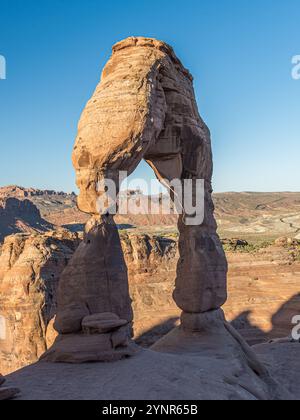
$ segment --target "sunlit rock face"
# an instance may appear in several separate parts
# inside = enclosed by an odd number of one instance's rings
[[[57,287],[60,275],[70,259],[79,243],[77,235],[65,231],[57,232],[50,232],[43,234],[18,234],[7,237],[0,249],[0,369],[2,373],[10,372],[36,361],[47,348],[48,344],[52,342],[54,337],[51,321],[56,313],[56,305]]]

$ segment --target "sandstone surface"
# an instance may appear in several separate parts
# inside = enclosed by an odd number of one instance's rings
[[[243,350],[236,348],[229,334],[225,340],[232,352],[222,353],[219,344],[224,343],[224,336],[217,342],[209,341],[206,347],[203,341],[195,350],[194,342],[190,350],[179,353],[162,353],[151,350],[144,350],[138,353],[135,357],[116,362],[112,365],[103,363],[74,365],[64,364],[38,363],[14,373],[8,377],[8,386],[18,386],[22,391],[19,400],[93,400],[98,401],[155,400],[180,401],[203,400],[261,400],[273,398],[287,400],[300,399],[299,384],[300,371],[299,362],[300,344],[277,345],[273,344],[274,349],[271,354],[267,344],[262,351],[259,347],[256,354],[265,361],[265,365],[272,373],[273,378],[282,384],[277,393],[270,395],[268,386],[262,384],[258,378],[263,376],[266,368],[260,368],[256,376],[249,382],[249,366],[239,359],[243,354]],[[290,393],[286,392],[283,385],[289,389]],[[251,351],[251,359],[256,357]]]
[[[51,319],[55,316],[57,297],[57,288],[59,277],[79,243],[77,235],[64,231],[41,234],[19,234],[7,237],[4,243],[0,248],[0,368],[3,373],[17,369],[36,360],[47,348],[47,340],[52,341]]]
[[[79,242],[75,234],[67,234],[65,238],[56,234],[56,239],[41,234],[37,236],[31,235],[18,235],[8,238],[0,256],[0,268],[6,272],[5,279],[1,273],[0,288],[3,294],[0,306],[0,315],[6,319],[6,326],[9,345],[0,340],[0,365],[2,373],[9,373],[36,361],[43,351],[53,343],[56,334],[53,328],[53,320],[47,323],[55,312],[58,279],[66,264],[73,254]],[[265,342],[273,338],[286,337],[291,333],[291,318],[300,312],[300,262],[292,256],[291,248],[272,246],[257,251],[233,250],[226,252],[229,263],[229,274],[228,278],[229,298],[224,308],[228,320],[233,321],[234,325],[250,344]],[[129,285],[134,315],[134,333],[138,343],[146,347],[150,347],[179,323],[180,311],[172,299],[178,254],[178,245],[175,237],[162,237],[121,233],[121,241],[128,270]],[[39,245],[39,253],[49,256],[36,260],[35,268],[36,277],[32,278],[32,269],[24,269],[24,265],[33,265],[30,258],[23,260],[22,276],[17,275],[13,263],[8,270],[6,250],[10,249],[13,261],[21,258],[26,242],[28,254],[34,256],[35,244]],[[23,294],[23,284],[38,283],[40,275],[49,286],[49,277],[54,287],[41,287],[39,304],[35,307],[36,288],[30,288],[28,296]],[[47,325],[39,322],[40,303],[48,308],[55,307],[45,321]],[[27,343],[22,324],[16,318],[16,314],[26,321],[26,330],[31,338]],[[7,351],[12,345],[16,351]],[[22,301],[28,303],[20,305]]]
[[[9,400],[10,400],[17,397],[20,393],[19,389],[17,388],[1,386],[5,383],[6,379],[0,374],[0,401]]]
[[[254,347],[256,353],[268,368],[274,378],[286,389],[295,400],[300,401],[300,360],[299,356],[300,352],[300,343],[289,340],[283,340],[285,341],[261,344]]]

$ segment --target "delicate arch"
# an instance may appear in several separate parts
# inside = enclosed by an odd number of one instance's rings
[[[180,253],[174,298],[178,306],[187,314],[196,314],[220,308],[227,301],[226,286],[227,265],[225,255],[216,230],[217,226],[213,214],[214,209],[211,196],[212,160],[210,133],[198,112],[193,87],[193,79],[167,44],[153,39],[143,38],[130,38],[114,46],[112,56],[104,69],[101,80],[83,112],[79,123],[78,132],[73,154],[73,163],[76,170],[77,184],[80,190],[78,205],[81,210],[92,215],[92,220],[87,224],[85,238],[61,277],[58,295],[58,312],[55,324],[57,331],[62,335],[84,332],[87,318],[94,325],[103,325],[103,314],[110,313],[129,326],[133,319],[128,288],[127,271],[116,226],[111,215],[97,213],[97,199],[106,193],[104,189],[97,188],[101,179],[108,178],[114,181],[119,189],[119,171],[127,171],[129,176],[144,158],[154,170],[159,179],[203,179],[205,183],[205,217],[202,225],[186,226],[182,215],[179,221],[179,249]],[[59,343],[50,353],[55,361],[64,353]],[[117,321],[111,318],[111,325],[118,325]]]

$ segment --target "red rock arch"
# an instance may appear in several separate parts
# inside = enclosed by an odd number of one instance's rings
[[[78,207],[92,217],[86,228],[85,238],[61,278],[58,296],[58,311],[55,326],[61,336],[57,345],[47,354],[48,359],[65,361],[67,353],[70,360],[75,358],[73,353],[65,350],[65,344],[61,345],[62,340],[70,339],[71,334],[83,334],[87,319],[101,337],[100,342],[103,351],[96,354],[92,342],[90,351],[83,356],[78,356],[80,360],[101,360],[112,354],[116,357],[116,348],[125,348],[124,335],[128,336],[128,327],[133,319],[128,288],[127,272],[116,227],[111,216],[99,215],[97,211],[97,199],[106,192],[98,189],[99,181],[105,178],[114,180],[119,189],[119,171],[127,171],[130,176],[143,158],[148,162],[159,179],[203,179],[205,183],[205,216],[202,225],[188,226],[184,223],[184,216],[180,216],[179,225],[180,239],[179,243],[180,257],[178,264],[176,286],[173,298],[185,314],[199,314],[220,308],[227,299],[226,288],[227,262],[216,230],[217,226],[213,214],[214,208],[211,196],[212,156],[209,130],[199,115],[194,93],[192,77],[179,61],[171,47],[160,41],[144,38],[130,38],[114,46],[112,55],[103,72],[101,81],[85,108],[79,123],[78,132],[73,154],[73,162],[77,176],[77,184],[80,190]],[[120,345],[110,349],[101,327],[104,323],[102,314],[112,313],[117,319],[125,321],[125,326],[116,326],[110,331],[121,331],[115,340]]]

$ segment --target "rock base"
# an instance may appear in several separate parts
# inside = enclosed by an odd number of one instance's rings
[[[223,374],[227,383],[241,388],[249,394],[249,399],[254,398],[258,400],[272,400],[289,399],[289,393],[272,378],[267,369],[260,361],[254,352],[232,326],[226,322],[222,309],[201,314],[188,314],[184,313],[181,318],[182,322],[181,326],[176,328],[154,345],[151,350],[161,353],[191,355],[196,357],[207,358],[208,369],[214,370],[215,366],[209,366],[212,360],[222,360],[223,368]]]
[[[167,354],[149,350],[142,350],[134,357],[127,358],[116,362],[112,365],[107,363],[64,364],[50,363],[37,363],[12,374],[7,379],[8,386],[16,386],[22,390],[20,400],[64,400],[77,401],[82,400],[105,401],[118,400],[122,401],[141,400],[145,401],[162,400],[166,401],[247,400],[254,400],[266,398],[274,398],[268,384],[255,374],[248,364],[238,345],[234,346],[229,339],[230,347],[227,352],[226,347],[222,351],[209,355],[202,346],[204,355],[197,349],[192,352]],[[287,396],[283,386],[283,395],[278,395],[278,399],[300,399],[299,391],[300,364],[294,362],[300,359],[300,344],[288,344],[289,348],[285,348],[285,344],[274,344],[274,350],[265,349],[263,358],[275,379],[282,384],[290,388],[291,394]],[[235,353],[239,354],[239,359],[234,361]],[[235,352],[230,356],[230,351],[233,347]],[[276,349],[278,345],[280,349],[278,355]],[[273,366],[273,353],[275,357]]]
[[[120,332],[118,331],[114,333],[86,335],[87,334],[76,334],[62,335],[58,337],[52,347],[42,356],[40,360],[45,362],[78,364],[88,362],[114,362],[134,355],[139,351],[139,347],[135,345],[136,344],[129,339],[125,345],[124,341],[120,346]]]
[[[82,328],[81,332],[70,334],[60,334],[57,338],[53,345],[40,359],[42,361],[58,363],[70,363],[75,364],[89,362],[114,362],[134,355],[138,350],[138,348],[131,339],[131,333],[132,325],[126,320],[121,319],[116,315],[112,313],[100,313],[86,316],[80,323]]]

